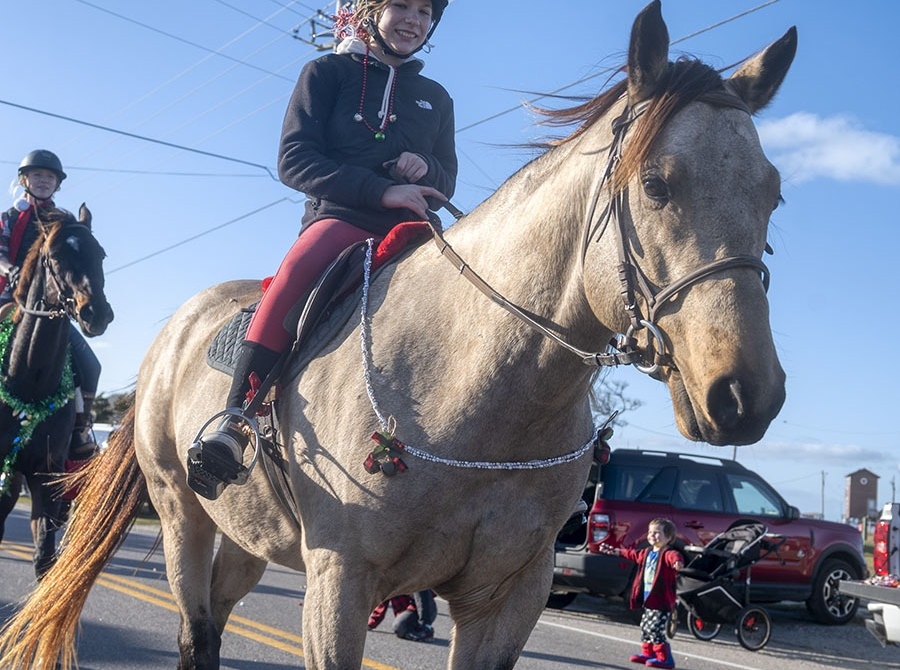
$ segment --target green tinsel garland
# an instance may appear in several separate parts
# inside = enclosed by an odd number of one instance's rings
[[[13,478],[13,466],[20,450],[29,443],[37,426],[50,417],[55,411],[64,406],[74,397],[74,382],[71,361],[71,352],[67,354],[60,385],[55,393],[37,403],[27,403],[10,394],[4,385],[0,384],[0,400],[10,408],[20,421],[19,434],[13,439],[10,453],[6,456],[0,469],[0,495],[7,495]],[[0,322],[0,363],[5,371],[8,364],[8,346],[14,327],[11,317]]]

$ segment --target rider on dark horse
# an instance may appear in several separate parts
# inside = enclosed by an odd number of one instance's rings
[[[24,195],[16,201],[14,206],[0,215],[0,306],[13,301],[12,292],[16,284],[20,267],[39,234],[37,223],[43,213],[55,208],[52,197],[67,176],[58,157],[48,150],[36,150],[27,154],[19,165],[17,182],[24,190]],[[76,420],[69,447],[69,460],[84,461],[94,455],[98,449],[92,434],[92,409],[101,370],[100,363],[76,326],[70,323],[69,340],[75,378],[78,389],[76,396]]]
[[[249,440],[242,411],[255,379],[265,380],[294,338],[283,325],[287,313],[345,248],[372,237],[379,241],[400,224],[428,219],[427,209],[436,209],[454,193],[457,171],[453,102],[443,86],[420,74],[424,63],[414,56],[434,33],[449,0],[411,0],[402,4],[386,0],[357,0],[354,10],[343,10],[336,19],[335,36],[341,40],[334,52],[304,65],[284,118],[278,161],[279,176],[284,184],[307,195],[301,233],[288,252],[252,317],[237,363],[226,405],[228,413],[217,429],[197,441],[188,453],[189,484],[196,493],[215,500],[228,483],[240,483],[241,455]]]

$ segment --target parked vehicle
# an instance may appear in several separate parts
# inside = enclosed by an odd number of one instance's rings
[[[853,618],[860,604],[856,598],[839,593],[839,580],[858,580],[867,577],[861,533],[853,526],[801,517],[798,509],[790,505],[761,477],[734,460],[665,452],[617,449],[611,452],[608,464],[593,467],[583,495],[586,511],[575,515],[557,537],[553,588],[547,605],[564,608],[581,592],[602,596],[624,595],[636,568],[632,562],[597,552],[599,543],[607,543],[614,547],[639,545],[646,542],[646,529],[652,518],[667,517],[678,527],[678,542],[703,547],[737,520],[756,520],[766,525],[769,532],[785,538],[777,550],[754,565],[750,602],[804,601],[811,615],[824,624],[843,624]]]
[[[867,600],[867,609],[873,617],[865,621],[866,627],[883,646],[888,644],[900,645],[900,503],[886,503],[876,524],[873,536],[873,559],[874,575],[865,582],[847,581],[840,584],[841,593]]]

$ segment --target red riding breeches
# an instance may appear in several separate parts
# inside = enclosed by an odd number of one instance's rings
[[[274,351],[284,351],[294,338],[294,334],[286,330],[283,324],[286,315],[294,305],[314,284],[325,270],[344,249],[355,243],[377,236],[341,220],[324,218],[311,224],[301,232],[281,263],[272,281],[264,293],[249,325],[246,340],[260,344]]]

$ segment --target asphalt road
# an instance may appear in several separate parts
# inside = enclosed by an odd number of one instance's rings
[[[177,667],[176,637],[178,614],[168,590],[161,550],[153,551],[159,529],[155,524],[138,525],[93,589],[83,613],[78,659],[82,670],[144,670]],[[731,630],[723,630],[713,642],[697,641],[682,627],[671,642],[678,668],[700,670],[746,669],[781,670],[900,668],[900,647],[882,648],[865,629],[861,615],[848,626],[826,627],[812,623],[802,604],[769,607],[773,619],[772,639],[759,653],[741,648]],[[517,666],[517,670],[553,670],[594,668],[636,669],[627,657],[638,649],[639,631],[618,601],[581,596],[565,611],[546,610],[535,629]],[[272,565],[257,588],[236,607],[223,640],[222,668],[230,670],[284,670],[304,667],[300,619],[305,583],[303,575]],[[431,644],[403,641],[390,633],[391,613],[377,630],[369,633],[363,667],[378,670],[440,670],[446,666],[451,626],[445,602],[438,600],[439,616],[435,623],[436,638]],[[26,508],[20,504],[7,523],[7,537],[0,546],[0,621],[5,621],[33,584]]]

